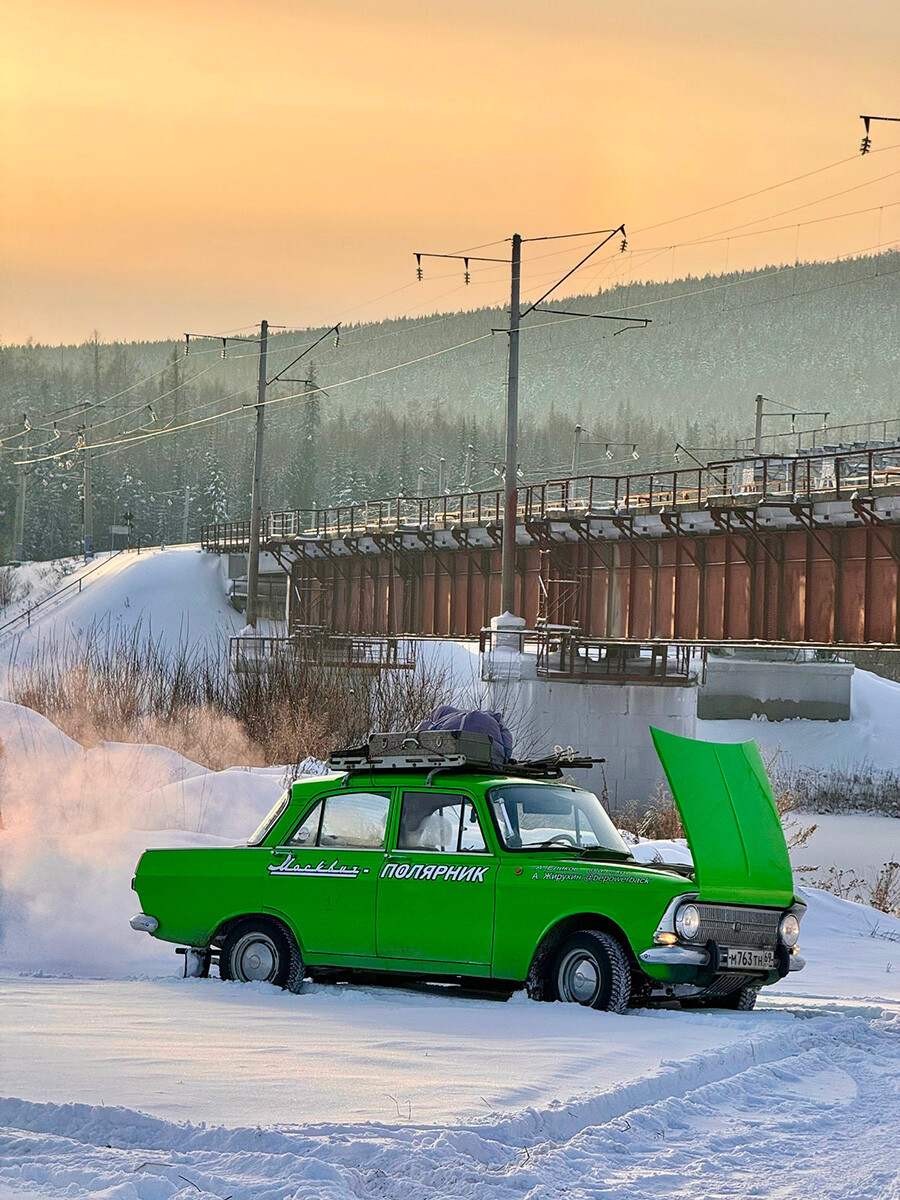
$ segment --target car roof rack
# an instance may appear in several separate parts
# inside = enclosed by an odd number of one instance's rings
[[[436,771],[459,770],[538,779],[560,779],[567,771],[587,769],[603,763],[606,759],[579,755],[570,747],[556,747],[552,754],[537,758],[497,762],[493,740],[487,735],[455,730],[371,734],[366,743],[336,751],[329,757],[328,764],[335,771],[354,772],[428,770],[430,779]]]

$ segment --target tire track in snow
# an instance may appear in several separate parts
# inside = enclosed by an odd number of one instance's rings
[[[772,1036],[677,1063],[624,1087],[568,1104],[446,1128],[391,1125],[327,1125],[262,1129],[232,1129],[179,1125],[125,1110],[0,1100],[0,1187],[46,1196],[114,1195],[117,1200],[170,1200],[198,1193],[249,1200],[346,1200],[351,1197],[427,1200],[465,1195],[468,1200],[537,1200],[556,1195],[642,1200],[649,1195],[692,1198],[718,1196],[812,1197],[871,1200],[898,1194],[895,1115],[900,1108],[900,1019],[815,1016],[780,1027]]]

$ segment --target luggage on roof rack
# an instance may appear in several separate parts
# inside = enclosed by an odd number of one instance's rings
[[[559,779],[568,770],[587,769],[606,760],[579,755],[570,748],[557,747],[554,753],[545,757],[517,762],[511,760],[499,766],[495,759],[495,748],[490,735],[459,730],[372,733],[365,744],[333,752],[328,761],[329,766],[336,771],[373,770],[404,770],[456,768],[471,768],[503,775],[542,779]]]
[[[357,769],[368,766],[384,769],[410,769],[440,766],[472,766],[490,768],[493,764],[493,742],[490,735],[457,730],[372,733],[366,744],[335,752],[329,759],[329,766],[340,770]]]

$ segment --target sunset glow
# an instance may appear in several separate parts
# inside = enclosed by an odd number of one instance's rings
[[[852,217],[690,247],[682,244],[900,171],[900,151],[877,153],[735,208],[641,234],[640,229],[855,155],[861,134],[860,112],[900,112],[899,11],[891,2],[739,5],[685,0],[616,6],[606,0],[354,1],[333,7],[296,0],[115,3],[110,0],[35,0],[5,9],[0,67],[3,291],[0,330],[3,341],[82,341],[96,327],[104,339],[177,337],[185,327],[232,328],[265,316],[280,324],[312,324],[503,302],[505,270],[476,270],[470,289],[447,267],[412,288],[414,249],[455,250],[520,232],[530,235],[627,224],[630,254],[581,280],[587,288],[615,278],[665,277],[870,249],[900,237],[899,174],[781,219],[765,220],[763,228],[867,209]],[[536,258],[529,259],[525,283],[535,289],[566,257]],[[899,126],[883,126],[874,134],[876,151],[900,141]]]

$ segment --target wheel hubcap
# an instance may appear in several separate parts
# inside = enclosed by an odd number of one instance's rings
[[[563,1000],[586,1005],[594,1002],[599,992],[601,983],[601,972],[597,960],[588,951],[576,949],[572,951],[563,959],[559,969],[559,992]]]
[[[278,955],[276,947],[270,938],[260,933],[249,934],[238,942],[233,954],[234,974],[237,979],[246,982],[260,981],[265,982],[273,978],[278,968]]]

